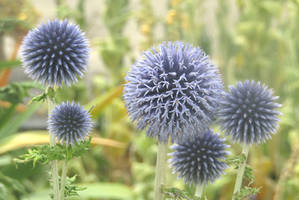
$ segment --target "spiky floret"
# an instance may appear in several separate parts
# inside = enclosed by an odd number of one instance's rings
[[[54,134],[58,141],[60,141],[64,144],[68,145],[70,144],[74,144],[78,143],[86,138],[91,130],[92,126],[92,122],[89,114],[79,103],[77,104],[73,102],[72,103],[64,102],[54,108],[49,117],[48,123],[48,127],[50,134]]]
[[[263,84],[253,81],[246,80],[245,82],[238,82],[236,86],[230,86],[230,92],[225,94],[225,96],[219,108],[219,123],[223,131],[228,135],[232,136],[233,141],[246,144],[261,143],[271,138],[271,134],[276,132],[278,125],[279,118],[277,117],[282,114],[276,110],[281,105],[275,102],[279,97],[273,95],[273,91]]]
[[[228,167],[224,161],[225,157],[230,153],[226,150],[229,146],[224,143],[225,139],[220,138],[218,134],[213,134],[212,130],[208,130],[196,136],[187,138],[177,144],[172,145],[171,148],[173,152],[169,154],[172,158],[168,160],[170,164],[173,169],[173,173],[177,173],[179,178],[183,178],[186,184],[207,184],[213,182],[224,173],[224,169]]]
[[[21,48],[21,54],[24,68],[26,73],[33,79],[47,86],[53,87],[54,86],[60,87],[63,83],[69,86],[73,83],[76,82],[78,77],[82,77],[84,73],[87,69],[86,66],[88,62],[89,54],[88,42],[78,26],[70,23],[66,20],[62,21],[54,20],[40,25],[36,28],[30,31],[24,39]]]
[[[148,127],[147,131],[147,135],[164,142],[171,138],[171,141],[178,141],[182,139],[185,134],[196,134],[198,130],[207,129],[208,125],[214,120],[215,109],[216,109],[223,90],[223,84],[218,70],[201,48],[179,42],[167,42],[159,45],[158,49],[154,48],[143,53],[142,58],[136,61],[131,70],[126,77],[127,83],[124,88],[124,99],[129,115],[133,121],[137,121],[137,128],[142,129]]]

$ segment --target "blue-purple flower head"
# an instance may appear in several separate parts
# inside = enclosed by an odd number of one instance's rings
[[[84,73],[87,69],[87,65],[89,57],[89,49],[87,40],[78,26],[70,23],[66,20],[62,21],[54,20],[40,25],[36,28],[30,31],[24,39],[21,49],[21,53],[23,64],[25,71],[30,77],[46,86],[54,87],[55,86],[60,87],[63,83],[69,86],[73,83],[77,81],[78,77],[82,77]]]
[[[211,183],[213,182],[223,174],[225,169],[228,167],[224,161],[225,157],[231,153],[226,150],[229,146],[224,143],[225,139],[220,138],[218,134],[213,134],[212,130],[208,130],[196,136],[187,138],[177,144],[172,145],[171,148],[173,152],[169,154],[172,158],[169,161],[174,173],[178,174],[178,177],[184,179],[185,183],[190,184],[199,184],[199,185]]]
[[[52,112],[49,117],[48,123],[48,127],[50,134],[54,134],[58,141],[61,141],[62,143],[67,145],[80,143],[82,141],[87,137],[92,128],[92,122],[89,113],[79,104],[73,102],[71,103],[68,102],[64,103],[64,102],[59,105],[55,107],[55,108]]]
[[[167,42],[159,45],[159,48],[154,48],[143,53],[141,59],[137,60],[126,78],[127,83],[124,88],[124,99],[129,115],[133,121],[137,121],[137,128],[142,129],[147,128],[147,135],[156,138],[160,141],[166,142],[170,137],[172,142],[181,140],[185,134],[194,135],[200,130],[206,129],[214,119],[215,110],[217,107],[219,98],[221,97],[223,89],[223,84],[218,70],[212,63],[210,59],[201,48],[179,42]]]
[[[270,136],[275,133],[277,129],[279,120],[278,116],[282,114],[276,109],[282,106],[275,101],[280,97],[273,96],[273,91],[259,82],[249,81],[248,80],[244,82],[238,82],[235,87],[231,86],[230,88],[230,92],[225,94],[225,96],[219,110],[219,123],[224,132],[232,137],[233,141],[245,144],[256,144],[264,142],[272,137]]]

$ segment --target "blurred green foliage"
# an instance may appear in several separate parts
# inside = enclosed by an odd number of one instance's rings
[[[251,79],[258,80],[273,88],[275,95],[280,96],[282,117],[278,133],[267,144],[256,146],[250,150],[249,163],[252,168],[249,175],[255,175],[255,180],[246,191],[261,188],[255,199],[268,200],[295,200],[299,198],[299,87],[299,0],[232,0],[228,1],[178,0],[162,0],[158,1],[142,0],[104,0],[101,11],[93,20],[102,22],[107,32],[107,37],[91,40],[91,46],[101,60],[108,74],[94,74],[70,88],[63,87],[56,91],[57,101],[70,100],[81,101],[87,108],[96,107],[94,114],[97,136],[108,138],[123,142],[126,148],[119,148],[99,146],[92,147],[91,151],[83,156],[70,161],[69,177],[73,177],[77,173],[75,184],[88,189],[78,192],[80,196],[72,199],[100,199],[153,200],[154,169],[156,156],[156,142],[146,137],[144,132],[137,131],[127,115],[121,96],[121,91],[125,73],[134,61],[136,53],[144,50],[165,40],[181,40],[200,46],[209,54],[220,69],[226,86],[233,84],[240,80]],[[33,169],[29,163],[16,168],[12,158],[24,153],[24,148],[0,155],[0,199],[10,200],[21,199],[49,199],[48,168],[39,164]],[[39,13],[29,1],[17,1],[0,0],[0,83],[4,71],[21,64],[16,58],[10,60],[4,56],[4,37],[8,35],[18,42],[37,21]],[[9,140],[9,135],[16,134],[21,125],[36,111],[46,113],[45,105],[40,103],[26,106],[26,111],[20,113],[17,108],[21,103],[26,105],[31,96],[31,85],[13,82],[0,88],[0,136],[1,140]],[[86,10],[89,0],[80,0],[72,2],[64,0],[55,0],[57,18],[69,18],[78,24],[87,32],[91,29]],[[208,199],[231,199],[236,169],[232,166],[224,177],[205,189]],[[173,199],[175,194],[179,198],[191,198],[195,188],[186,186],[169,171],[166,191],[169,199]],[[132,41],[125,29],[131,21],[137,22],[137,35],[141,36],[140,42]],[[230,149],[235,156],[240,153],[240,147],[234,143]],[[161,13],[160,5],[166,9]],[[247,179],[245,183],[249,183],[253,180]]]

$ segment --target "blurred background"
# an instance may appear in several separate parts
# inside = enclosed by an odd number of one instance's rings
[[[249,79],[259,80],[271,87],[280,98],[282,116],[279,130],[273,138],[265,144],[257,146],[251,149],[249,160],[256,178],[253,187],[261,187],[259,194],[251,199],[264,200],[299,200],[299,33],[299,0],[208,0],[42,0],[0,0],[0,200],[32,200],[49,199],[50,187],[48,181],[49,166],[37,165],[34,169],[31,163],[17,164],[14,159],[25,153],[30,146],[46,143],[48,138],[46,129],[47,113],[47,103],[27,104],[31,98],[43,92],[43,88],[26,77],[21,66],[19,55],[19,47],[28,30],[43,22],[57,18],[62,19],[66,18],[79,25],[90,41],[91,53],[89,70],[84,78],[70,88],[65,87],[57,91],[58,101],[73,100],[80,102],[87,107],[93,106],[92,116],[96,124],[92,149],[82,157],[70,160],[68,176],[77,175],[76,184],[86,188],[77,199],[122,200],[152,200],[156,154],[156,144],[154,140],[145,137],[145,133],[138,131],[128,118],[122,99],[122,86],[126,73],[136,58],[146,49],[163,41],[181,40],[203,48],[211,57],[222,73],[226,87],[239,81]],[[207,188],[207,195],[210,200],[225,200],[231,198],[235,177],[235,169],[228,169],[226,175]],[[195,188],[186,186],[169,171],[167,185],[193,192]],[[235,154],[240,154],[240,147],[234,144],[230,149]]]

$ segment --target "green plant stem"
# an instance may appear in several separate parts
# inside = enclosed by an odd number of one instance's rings
[[[154,190],[155,196],[155,200],[162,200],[162,195],[163,197],[162,190],[162,185],[165,184],[166,170],[167,156],[168,144],[166,143],[160,142],[158,143],[157,160],[156,164],[155,181],[155,185]]]
[[[51,164],[51,172],[53,188],[53,199],[55,200],[59,200],[59,184],[58,167],[58,161],[56,160],[52,161],[51,160],[50,166]],[[52,110],[55,106],[55,104],[52,99],[49,98],[47,99],[48,103],[48,115],[49,117]],[[56,140],[55,136],[50,133],[50,146],[54,146],[56,144]]]
[[[242,184],[243,176],[245,171],[247,160],[248,155],[249,151],[250,145],[244,145],[243,147],[242,154],[245,158],[243,162],[239,167],[236,180],[233,194],[233,199],[236,199],[236,194],[237,196],[240,191]]]
[[[67,171],[67,160],[63,160],[62,167],[61,181],[60,194],[60,200],[64,200],[64,194],[65,186]]]
[[[203,192],[204,188],[204,186],[202,183],[201,185],[197,185],[196,189],[195,196],[201,199],[202,199]]]

